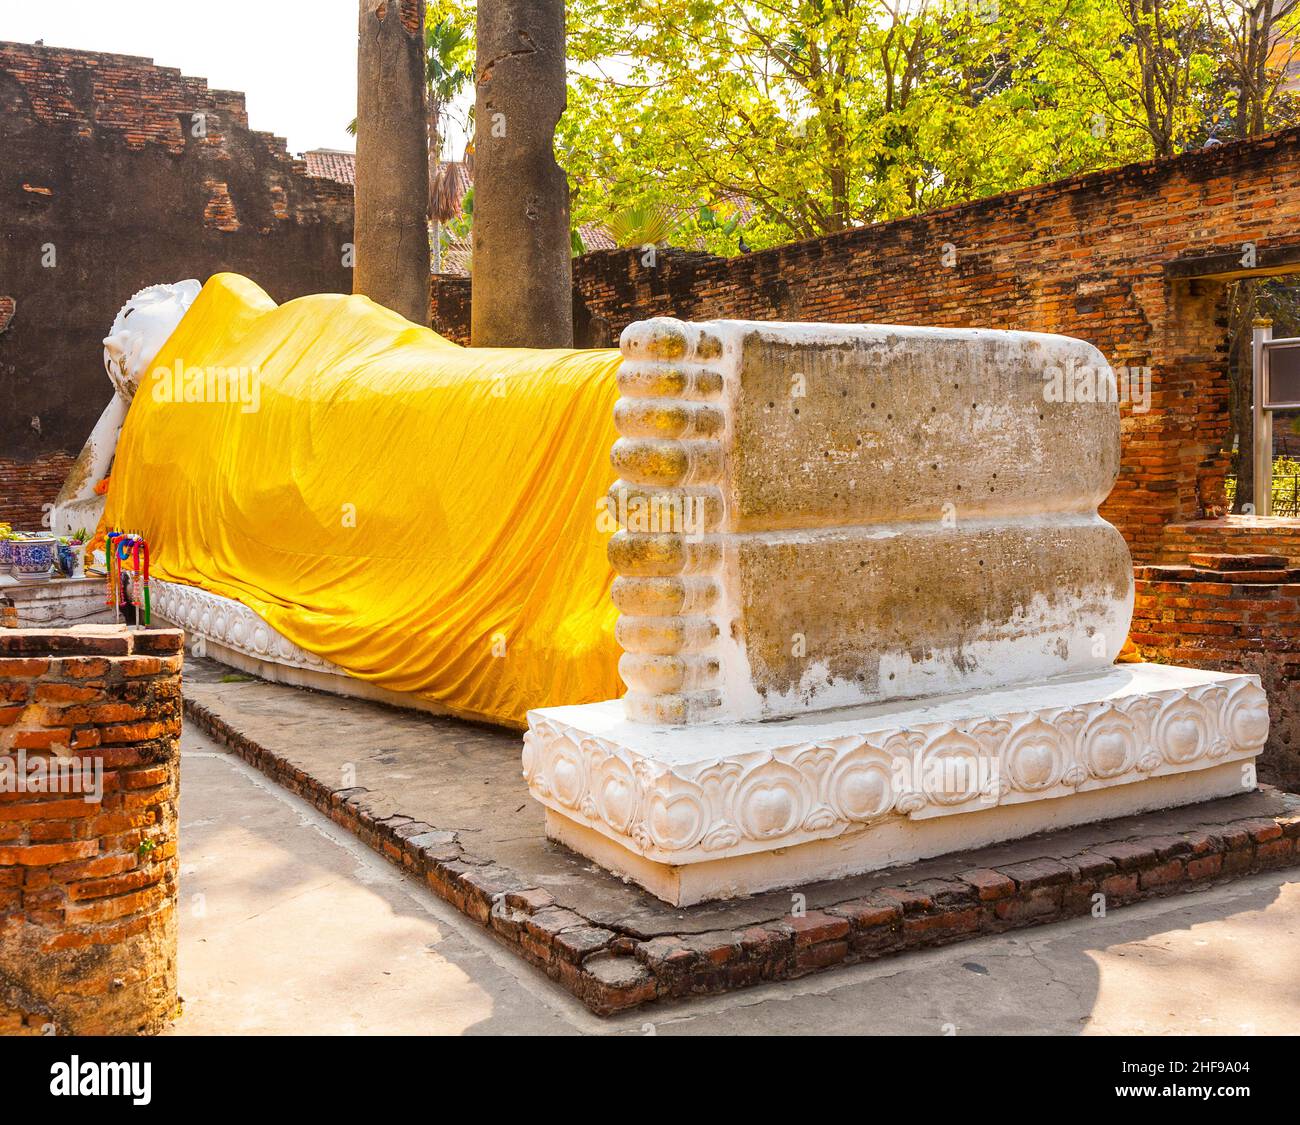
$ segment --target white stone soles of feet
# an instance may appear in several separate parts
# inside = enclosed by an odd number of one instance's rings
[[[623,335],[613,497],[623,526],[610,545],[626,698],[619,703],[533,711],[523,757],[531,792],[546,808],[550,835],[679,904],[867,870],[1064,826],[1243,791],[1268,731],[1267,705],[1256,678],[1160,667],[1114,667],[1132,616],[1132,564],[1124,539],[1096,513],[1119,473],[1119,418],[1112,371],[1094,347],[1065,337],[1016,332],[713,322],[696,325],[661,319],[632,325]]]
[[[630,717],[652,722],[766,718],[892,698],[911,698],[1108,668],[1126,638],[1133,598],[1132,563],[1122,536],[1096,513],[1119,472],[1119,415],[1115,403],[1045,402],[1045,375],[1056,370],[1114,384],[1103,356],[1083,341],[1034,333],[871,326],[854,327],[718,322],[696,325],[654,319],[624,333],[613,498],[625,525],[610,546]]]

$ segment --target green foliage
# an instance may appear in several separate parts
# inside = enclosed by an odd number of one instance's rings
[[[729,254],[930,210],[1091,170],[1172,153],[1300,121],[1298,98],[1280,87],[1300,25],[1298,0],[984,0],[567,0],[569,74],[568,107],[557,132],[556,155],[571,179],[573,227],[589,222],[626,226],[629,214],[675,215],[672,241]],[[471,72],[473,4],[440,0],[429,5],[428,26],[439,31],[439,74]]]
[[[472,185],[466,192],[461,202],[461,215],[445,224],[443,229],[451,236],[461,239],[468,239],[471,231],[474,206],[474,189]]]
[[[626,206],[610,216],[606,225],[612,237],[619,246],[629,248],[665,245],[673,235],[676,224],[666,206],[651,202],[641,202]]]
[[[1300,516],[1300,461],[1282,456],[1277,456],[1273,462],[1273,473],[1271,483],[1271,507],[1273,516]],[[1225,492],[1230,509],[1235,503],[1237,479],[1229,474],[1225,481]]]
[[[678,207],[683,199],[702,200],[701,211],[678,228],[677,240],[693,238],[719,253],[736,252],[739,237],[755,248],[937,208],[1098,168],[1164,154],[1246,132],[1248,123],[1239,112],[1241,9],[1233,0],[581,0],[569,0],[570,101],[558,133],[556,150],[574,185],[574,222],[605,221],[633,207]],[[753,213],[740,230],[710,220],[709,213],[727,206]],[[1295,21],[1294,0],[1256,0],[1287,20]],[[1290,120],[1295,111],[1273,96],[1270,126]]]
[[[427,6],[425,24],[426,78],[431,96],[444,105],[456,97],[474,78],[474,7],[445,0],[436,0]]]

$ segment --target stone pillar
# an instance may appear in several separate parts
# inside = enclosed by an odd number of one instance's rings
[[[177,1006],[177,820],[182,632],[165,629],[130,631],[120,626],[81,626],[70,629],[7,629],[0,631],[0,914],[0,1034],[146,1035],[160,1031]]]
[[[472,343],[476,346],[572,347],[572,282],[567,179],[553,156],[554,131],[566,104],[564,0],[481,0],[477,14],[477,78],[475,134],[475,185],[472,248]]]
[[[361,0],[358,47],[358,113],[354,239],[356,250],[353,289],[421,325],[429,323],[428,162],[425,101],[426,93],[423,39],[424,1],[416,0]]]

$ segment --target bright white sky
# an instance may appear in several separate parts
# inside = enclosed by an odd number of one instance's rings
[[[355,116],[357,0],[0,0],[0,40],[32,43],[42,38],[46,45],[150,57],[159,65],[177,68],[189,76],[205,78],[212,88],[244,91],[252,128],[283,136],[294,154],[313,148],[355,149],[345,125]]]

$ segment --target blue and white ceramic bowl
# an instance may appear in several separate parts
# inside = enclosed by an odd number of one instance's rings
[[[19,581],[26,580],[33,581],[49,578],[55,564],[57,549],[57,539],[51,535],[8,541],[12,573]]]

